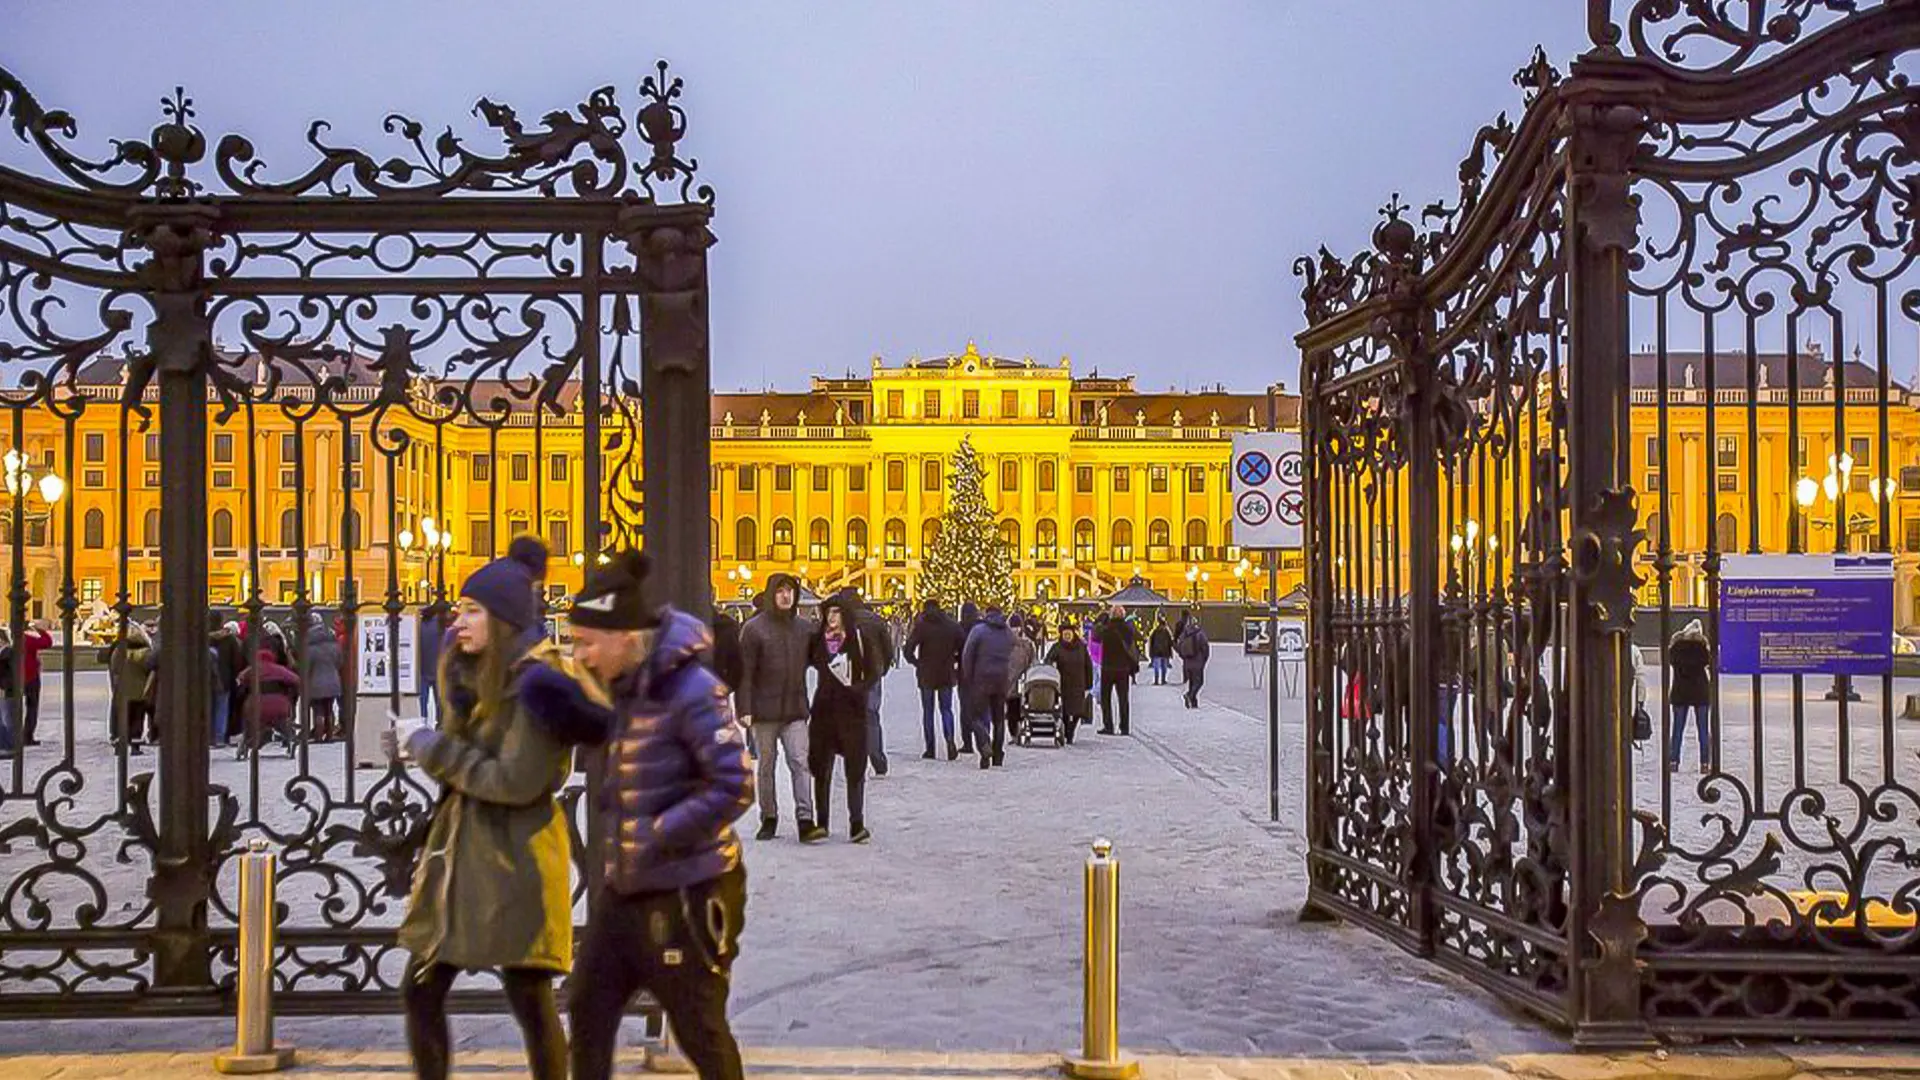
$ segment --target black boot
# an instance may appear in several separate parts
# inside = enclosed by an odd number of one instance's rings
[[[979,769],[984,771],[990,769],[993,763],[991,752],[982,752],[979,756]]]
[[[956,760],[960,752],[957,746],[952,740],[948,740],[946,744],[947,758],[950,762]]]
[[[778,821],[777,817],[763,817],[760,827],[756,835],[756,840],[763,841],[774,839],[778,832]]]
[[[930,746],[926,748],[921,756],[923,760],[934,760],[936,756],[935,750]]]

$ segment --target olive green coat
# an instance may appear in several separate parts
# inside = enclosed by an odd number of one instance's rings
[[[490,723],[480,716],[448,718],[446,730],[418,732],[409,746],[420,768],[445,786],[415,872],[409,907],[398,934],[399,944],[422,959],[468,970],[521,966],[565,973],[571,966],[572,918],[570,839],[564,815],[554,797],[572,771],[570,749],[553,740],[511,695],[504,723]]]

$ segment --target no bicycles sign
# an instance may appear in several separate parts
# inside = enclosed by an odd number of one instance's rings
[[[1235,435],[1233,442],[1232,490],[1234,494],[1234,541],[1242,548],[1300,548],[1305,512],[1302,485],[1304,465],[1297,433],[1278,432]]]

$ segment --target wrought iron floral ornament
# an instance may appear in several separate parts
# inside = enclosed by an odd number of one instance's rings
[[[1620,635],[1632,630],[1636,591],[1643,580],[1634,565],[1634,552],[1645,539],[1645,531],[1638,527],[1639,513],[1636,491],[1630,486],[1598,492],[1587,516],[1587,524],[1576,532],[1573,544],[1573,571],[1576,580],[1585,586],[1588,603],[1603,632]]]

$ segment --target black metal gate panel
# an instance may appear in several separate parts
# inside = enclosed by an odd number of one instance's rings
[[[1907,3],[1637,1],[1617,20],[1611,3],[1588,4],[1594,46],[1564,79],[1540,54],[1516,75],[1527,111],[1482,128],[1461,168],[1461,195],[1410,216],[1395,199],[1366,254],[1301,260],[1309,328],[1301,334],[1308,442],[1314,679],[1308,705],[1310,909],[1362,923],[1600,1046],[1637,1045],[1664,1034],[1913,1037],[1920,997],[1920,726],[1898,717],[1910,687],[1893,673],[1856,687],[1796,676],[1721,676],[1713,642],[1708,706],[1682,709],[1671,646],[1688,622],[1714,627],[1726,556],[1775,552],[1897,553],[1901,610],[1919,623],[1920,510],[1905,482],[1920,478],[1920,399],[1905,381],[1920,343],[1920,106],[1908,81],[1920,39],[1920,10]],[[1634,714],[1644,708],[1654,731],[1637,741]]]
[[[22,647],[6,671],[15,730],[38,707],[38,741],[0,761],[0,1015],[196,1014],[230,1011],[236,958],[237,854],[262,841],[280,854],[277,990],[287,1012],[393,1009],[402,960],[393,941],[431,792],[401,768],[366,761],[369,732],[428,700],[401,678],[426,616],[518,532],[540,533],[551,547],[547,589],[555,611],[605,549],[646,542],[675,601],[697,612],[707,607],[705,515],[643,514],[644,506],[706,505],[707,273],[713,195],[682,156],[681,83],[662,62],[643,82],[630,115],[610,86],[531,125],[507,106],[481,100],[474,134],[388,116],[391,157],[335,144],[325,122],[310,127],[311,166],[284,179],[238,134],[209,145],[183,92],[172,94],[152,135],[81,150],[75,123],[0,70],[0,106],[23,151],[0,168],[0,396],[11,641],[50,631],[43,679],[32,685]],[[242,659],[280,652],[308,690],[283,729],[223,716],[215,636],[228,621],[242,627]],[[579,900],[598,866],[586,851],[592,805],[583,776],[563,796],[575,818]],[[494,996],[476,981],[459,1003],[486,1008]],[[211,745],[229,718],[238,749]],[[258,693],[260,663],[241,682]]]

